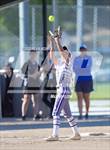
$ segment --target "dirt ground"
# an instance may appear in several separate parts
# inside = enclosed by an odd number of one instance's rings
[[[52,142],[46,142],[45,139],[47,137],[51,134],[51,129],[39,129],[21,130],[5,131],[1,131],[0,134],[0,150],[110,150],[110,127],[108,126],[104,127],[81,127],[80,130],[82,138],[80,141],[71,141],[67,139],[72,135],[71,129],[69,128],[61,128],[60,131],[60,141]]]

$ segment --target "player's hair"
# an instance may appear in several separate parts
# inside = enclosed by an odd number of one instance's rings
[[[65,51],[65,50],[69,52],[69,57],[71,57],[71,54],[66,46],[63,46],[63,50]]]
[[[87,51],[88,50],[86,46],[80,46],[79,51]]]
[[[7,67],[13,72],[13,68],[11,63],[9,63],[4,66]]]
[[[65,46],[63,46],[63,50],[67,50],[68,52],[68,48]]]

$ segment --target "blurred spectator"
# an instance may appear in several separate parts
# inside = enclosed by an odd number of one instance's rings
[[[73,64],[73,70],[75,73],[75,81],[76,81],[75,85],[75,89],[78,101],[79,114],[79,119],[82,119],[82,115],[83,111],[82,112],[83,104],[83,100],[84,98],[86,109],[86,111],[85,118],[88,119],[88,115],[90,106],[90,92],[93,91],[93,82],[91,72],[92,62],[92,58],[87,53],[88,50],[86,46],[85,45],[81,45],[83,46],[80,46],[80,55],[75,58]]]
[[[23,83],[24,88],[24,92],[22,100],[23,101],[22,104],[22,120],[25,120],[26,119],[26,115],[30,101],[31,100],[32,100],[33,110],[34,115],[33,120],[35,120],[40,119],[39,110],[39,100],[38,96],[39,92],[39,76],[36,75],[39,74],[40,67],[36,61],[37,54],[36,50],[30,50],[29,56],[29,60],[26,62],[24,64],[21,70],[24,75],[24,85]]]
[[[45,65],[42,67],[44,67],[43,71],[44,70],[43,74],[45,75],[43,75],[42,84],[43,82],[42,86],[44,93],[43,91],[43,95],[42,99],[43,101],[49,108],[50,109],[49,118],[52,118],[52,113],[54,105],[56,94],[56,79],[55,74],[54,65],[50,63],[51,64],[45,62]]]
[[[49,79],[48,84],[50,90],[49,94],[50,92],[50,99],[51,105],[50,112],[50,116],[48,117],[52,118],[52,114],[55,101],[56,97],[56,76],[55,72],[56,74],[55,69],[53,64],[52,67],[51,71],[49,75]]]
[[[8,91],[10,88],[10,84],[14,75],[13,72],[13,66],[12,68],[11,64],[7,64],[4,68],[5,72],[1,75],[2,85],[1,93],[2,97],[2,116],[5,117],[12,117],[14,116],[13,105],[13,93],[7,93],[10,91]]]

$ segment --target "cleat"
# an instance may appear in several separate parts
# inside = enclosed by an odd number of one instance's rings
[[[59,141],[59,137],[57,136],[50,136],[45,140],[48,141]]]
[[[75,136],[70,137],[69,140],[80,140],[81,138],[80,134],[75,134]]]

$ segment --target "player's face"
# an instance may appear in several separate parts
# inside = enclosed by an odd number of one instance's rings
[[[30,59],[32,60],[36,60],[36,56],[37,56],[36,52],[30,52]]]
[[[10,74],[11,72],[11,71],[10,67],[6,66],[5,68],[5,72],[6,74]]]
[[[86,55],[87,54],[87,50],[84,49],[80,51],[81,53],[81,55]]]

